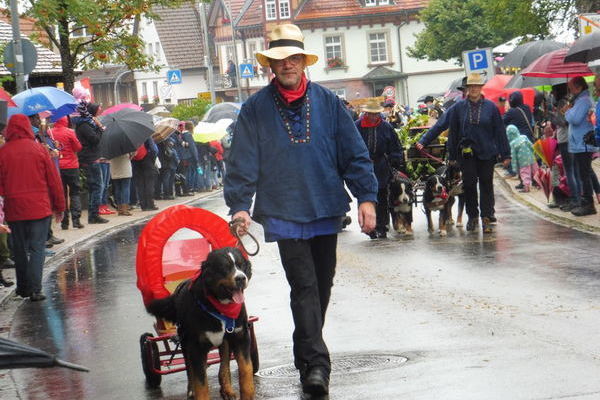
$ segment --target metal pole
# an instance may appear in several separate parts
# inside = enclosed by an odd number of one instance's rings
[[[18,7],[18,0],[10,0],[11,19],[12,27],[13,45],[13,49],[15,64],[15,69],[16,89],[17,93],[21,92],[25,90],[25,83],[23,59],[23,52],[20,31]]]
[[[237,45],[235,31],[235,27],[233,17],[231,13],[229,1],[225,4],[225,8],[229,16],[231,26],[232,34],[232,39],[234,50],[234,58],[236,70],[236,83],[238,95],[238,102],[242,102],[242,94],[240,82],[240,75],[238,58],[237,51]]]
[[[208,69],[207,73],[208,81],[208,86],[211,96],[211,103],[216,105],[216,96],[214,86],[214,82],[212,61],[210,56],[210,52],[208,36],[208,26],[206,14],[205,4],[201,1],[199,3],[201,18],[203,32],[204,50],[205,55],[204,56],[205,64]]]
[[[120,73],[115,80],[113,91],[115,104],[114,105],[120,104],[120,96],[118,92],[118,83],[121,78],[127,73],[129,72],[129,70],[125,70]]]

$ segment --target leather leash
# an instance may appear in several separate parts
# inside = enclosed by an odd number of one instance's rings
[[[238,218],[229,222],[230,231],[233,236],[238,240],[238,244],[242,249],[248,256],[254,256],[258,254],[260,247],[258,240],[248,230],[244,233],[249,236],[256,244],[256,251],[252,253],[248,251],[243,242],[241,238],[243,236],[240,232],[242,227],[244,223],[244,219]]]

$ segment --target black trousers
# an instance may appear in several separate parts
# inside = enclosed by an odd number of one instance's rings
[[[154,207],[154,201],[155,181],[158,175],[158,171],[154,165],[147,162],[134,162],[132,165],[132,171],[135,178],[135,183],[138,199],[142,210],[148,210]]]
[[[78,168],[72,169],[61,169],[60,174],[62,182],[65,199],[69,198],[68,206],[63,218],[62,224],[68,226],[69,222],[69,211],[73,221],[79,220],[81,215],[81,204],[80,191],[81,187],[80,178],[80,172]]]
[[[378,190],[377,199],[378,202],[376,206],[376,231],[382,233],[388,231],[389,220],[390,218],[388,198],[388,187],[386,186]]]
[[[585,201],[588,202],[592,201],[593,191],[592,182],[592,178],[591,176],[593,172],[591,164],[592,158],[592,153],[586,152],[581,153],[573,153],[576,168],[577,168],[582,189],[582,196]]]
[[[462,158],[459,161],[462,175],[464,190],[466,212],[469,218],[488,217],[494,216],[494,202],[493,171],[496,160],[481,160],[474,157],[466,159]],[[477,188],[479,183],[479,203],[478,205]],[[481,213],[479,213],[479,204],[481,208]]]
[[[294,321],[293,346],[295,365],[303,375],[308,367],[321,366],[330,371],[330,361],[329,352],[322,336],[322,330],[329,301],[335,273],[336,259],[337,234],[316,237],[306,240],[299,240],[291,239],[278,241],[280,255],[287,279],[291,289],[290,296],[290,303]]]

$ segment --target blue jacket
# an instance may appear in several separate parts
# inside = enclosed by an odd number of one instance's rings
[[[310,222],[322,218],[342,216],[350,210],[349,204],[351,200],[344,187],[344,181],[359,202],[371,201],[376,203],[377,193],[377,183],[366,147],[345,107],[336,95],[317,84],[309,82],[307,92],[310,103],[310,143],[293,143],[290,139],[282,118],[275,103],[276,89],[272,83],[250,97],[242,106],[234,132],[229,163],[224,181],[224,195],[231,214],[243,210],[250,211],[253,195],[256,194],[253,217],[259,221],[264,217],[272,217],[297,222]],[[306,103],[302,111],[301,132],[305,132]]]
[[[404,161],[403,148],[393,127],[387,121],[383,121],[375,128],[366,128],[361,127],[361,118],[355,124],[365,143],[369,152],[369,156],[373,162],[374,172],[377,178],[379,188],[386,188],[392,177],[391,170],[391,166],[399,170]]]
[[[469,119],[469,104],[470,100],[464,99],[454,105],[455,110],[450,117],[449,126],[450,131],[447,144],[449,160],[457,160],[462,141],[464,140],[470,143],[474,151],[476,157],[481,160],[492,160],[499,156],[502,160],[510,158],[510,148],[506,134],[506,130],[498,109],[494,103],[486,99],[482,99],[478,124],[472,124]]]
[[[510,109],[504,114],[503,119],[505,126],[513,125],[517,127],[520,133],[528,138],[531,143],[535,142],[533,129],[534,123],[531,111],[528,106],[523,103],[523,95],[519,90],[510,94],[509,99]]]
[[[583,136],[588,132],[595,130],[589,119],[589,113],[593,106],[593,104],[589,94],[589,90],[585,90],[576,96],[573,106],[566,112],[565,117],[569,125],[569,152],[572,153],[595,152],[600,150],[596,147],[585,145],[583,141]]]

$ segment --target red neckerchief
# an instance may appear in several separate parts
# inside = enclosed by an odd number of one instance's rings
[[[229,318],[237,319],[242,309],[243,303],[234,303],[224,304],[214,297],[215,296],[208,295],[206,297],[213,307],[221,314]],[[202,271],[203,270],[199,269],[192,278],[190,283],[190,287],[201,275]]]
[[[362,128],[370,128],[379,126],[382,121],[382,119],[379,115],[374,121],[369,120],[371,119],[364,116],[361,119],[361,123],[360,123]]]
[[[243,303],[234,303],[224,304],[214,297],[208,294],[206,297],[214,308],[221,314],[225,316],[233,319],[237,319],[242,309]]]
[[[284,100],[289,104],[296,100],[297,100],[304,96],[307,89],[307,79],[305,74],[303,73],[300,84],[298,88],[294,90],[288,89],[283,87],[276,77],[273,81],[279,93]]]

